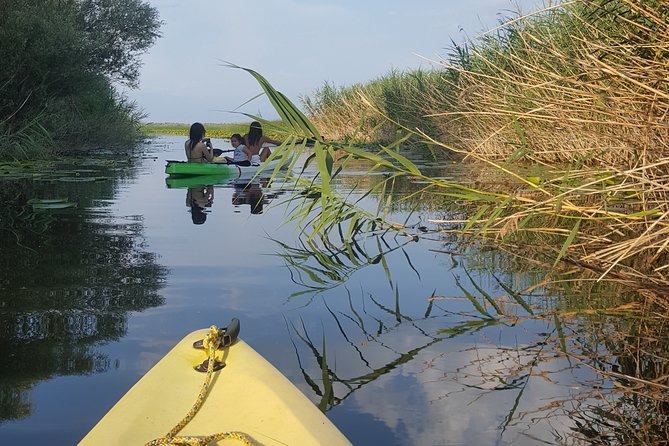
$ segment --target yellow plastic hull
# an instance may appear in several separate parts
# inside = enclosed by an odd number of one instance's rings
[[[257,445],[351,445],[345,437],[309,399],[275,368],[243,341],[238,340],[234,345],[219,352],[226,365],[223,369],[214,373],[208,395],[201,409],[178,435],[205,436],[221,432],[232,431],[245,433]],[[192,348],[193,342],[204,337],[209,330],[199,330],[188,335],[138,382],[98,423],[79,444],[82,445],[142,445],[169,432],[191,408],[201,388],[205,374],[195,371],[192,367],[206,359],[206,352]],[[216,444],[224,445],[242,444],[235,440],[227,439]]]

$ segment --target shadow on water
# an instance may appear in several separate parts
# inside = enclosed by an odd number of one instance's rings
[[[143,224],[140,217],[115,218],[105,209],[106,203],[114,197],[123,178],[133,174],[131,161],[125,160],[90,160],[74,165],[32,167],[30,175],[19,175],[16,169],[2,178],[0,218],[0,231],[3,241],[3,254],[0,258],[0,348],[4,355],[0,365],[0,421],[25,417],[31,414],[30,391],[36,383],[55,376],[102,373],[115,366],[106,356],[95,350],[100,343],[117,340],[126,334],[128,313],[160,305],[164,302],[158,293],[167,271],[156,262],[155,255],[142,249]]]

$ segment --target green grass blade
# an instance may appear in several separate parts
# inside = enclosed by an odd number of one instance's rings
[[[572,244],[576,237],[579,231],[580,224],[582,220],[580,218],[574,226],[563,244],[559,253],[553,265],[554,269],[566,253],[568,249]]]

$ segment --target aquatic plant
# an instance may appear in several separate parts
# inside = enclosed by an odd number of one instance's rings
[[[249,123],[204,123],[207,132],[207,136],[215,138],[228,138],[233,134],[238,133],[242,135],[248,132],[249,127]],[[142,125],[142,131],[147,134],[151,135],[156,134],[161,134],[182,135],[187,137],[190,124],[182,123],[158,123],[150,122]],[[272,136],[271,132],[268,132],[268,135]]]
[[[457,199],[459,213],[431,222],[442,226],[443,237],[459,236],[461,242],[494,248],[538,265],[549,274],[521,292],[510,288],[506,296],[489,295],[474,282],[459,282],[463,297],[473,307],[475,319],[463,327],[445,327],[442,335],[457,335],[487,322],[493,327],[508,317],[502,302],[514,302],[532,316],[513,320],[513,324],[544,317],[551,330],[540,340],[512,348],[481,349],[476,360],[465,369],[474,375],[482,361],[497,361],[503,365],[464,387],[484,384],[494,391],[516,391],[516,398],[500,428],[506,429],[523,416],[549,417],[558,412],[575,420],[572,439],[614,444],[666,441],[667,402],[666,311],[669,307],[668,292],[669,169],[666,116],[668,109],[666,40],[669,9],[662,1],[568,1],[514,21],[488,34],[479,41],[457,49],[458,60],[441,61],[440,84],[423,95],[412,117],[387,109],[379,94],[360,86],[339,92],[332,85],[310,110],[336,109],[335,114],[314,116],[313,124],[259,75],[255,74],[267,94],[282,111],[282,123],[288,134],[315,140],[312,148],[293,144],[290,139],[276,152],[302,150],[317,169],[316,178],[297,177],[308,193],[293,197],[303,213],[290,215],[313,237],[348,224],[355,237],[371,233],[378,227],[407,231],[406,225],[386,220],[393,183],[400,178],[415,178],[425,186],[413,196],[429,193]],[[585,391],[538,409],[522,405],[525,389],[532,380],[550,381],[555,376],[549,366],[558,356],[562,365],[593,371],[582,384]],[[467,185],[428,176],[401,152],[414,139],[439,152],[474,163],[480,179]],[[376,214],[361,209],[335,193],[329,185],[351,160],[366,160],[374,172],[384,171],[385,178],[365,193],[376,194],[379,205]],[[575,291],[557,305],[529,303],[528,293],[541,288],[562,296],[566,290]],[[390,141],[364,148],[352,144],[360,134],[373,135],[368,141],[376,141],[376,130],[386,126],[396,133]],[[324,387],[333,388],[332,382],[352,384],[330,372],[330,361],[319,360]],[[604,283],[613,289],[608,301],[594,291]],[[337,127],[336,113],[345,116],[342,134],[325,126]],[[337,404],[337,389],[334,399],[321,390],[324,405]],[[425,128],[413,124],[417,115],[430,118]],[[316,357],[321,355],[302,329],[304,340]],[[490,172],[504,181],[490,183]],[[326,135],[343,141],[327,142]]]
[[[667,52],[664,45],[669,19],[669,10],[664,2],[632,2],[609,0],[565,2],[514,20],[453,51],[451,59],[442,61],[435,72],[413,76],[393,73],[381,81],[339,90],[329,85],[307,105],[319,130],[349,140],[327,146],[323,140],[313,147],[317,157],[339,161],[336,167],[329,161],[319,168],[322,205],[330,199],[328,183],[346,161],[340,153],[372,162],[372,170],[388,170],[388,179],[371,191],[384,197],[389,185],[399,177],[416,177],[426,182],[425,192],[453,196],[470,203],[469,218],[436,222],[446,225],[460,224],[460,233],[484,238],[496,244],[524,240],[528,234],[547,236],[537,242],[545,252],[552,252],[554,266],[573,265],[599,272],[600,277],[639,283],[644,292],[669,308],[669,302],[661,297],[669,282],[666,276],[669,209],[666,198],[669,191],[668,128]],[[425,176],[399,152],[410,140],[419,140],[435,151],[487,166],[475,187],[465,187]],[[363,133],[373,140],[379,138],[375,130],[385,126],[394,128],[395,139],[373,151],[352,146],[351,141]],[[493,170],[505,176],[503,186],[486,184],[486,178]],[[538,173],[527,174],[527,165],[544,166]],[[335,212],[322,212],[323,219],[337,218]],[[334,127],[345,128],[343,135],[332,131]],[[343,127],[336,117],[353,124]],[[416,125],[416,116],[425,118]],[[385,99],[403,97],[403,101]]]

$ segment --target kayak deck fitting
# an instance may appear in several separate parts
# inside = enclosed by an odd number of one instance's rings
[[[271,364],[244,342],[238,339],[239,321],[235,318],[226,329],[198,330],[186,336],[134,385],[82,440],[80,445],[137,445],[146,444],[165,436],[169,438],[190,436],[202,439],[220,433],[221,441],[211,444],[296,445],[352,445],[349,441],[309,399]],[[200,365],[200,369],[209,367],[206,338],[211,338],[213,332],[218,333],[221,344],[218,350],[211,348],[209,353],[217,355],[217,361],[211,366],[209,387],[203,386],[207,374],[196,371],[194,367]],[[205,393],[200,409],[183,417],[191,411],[200,391]],[[222,369],[214,371],[222,363]]]

